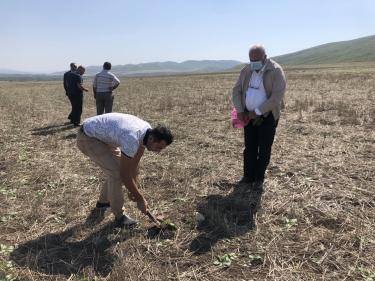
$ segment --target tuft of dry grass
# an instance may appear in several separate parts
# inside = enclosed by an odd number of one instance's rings
[[[373,68],[343,67],[336,66],[332,69],[286,68],[288,88],[286,95],[287,108],[280,119],[263,194],[254,193],[245,187],[237,187],[236,182],[242,175],[243,131],[231,128],[229,116],[232,108],[231,91],[239,73],[229,73],[121,79],[121,85],[115,94],[114,111],[137,115],[155,125],[162,122],[172,128],[176,141],[159,155],[148,152],[142,159],[140,186],[156,215],[169,219],[179,227],[176,231],[166,231],[154,236],[152,221],[140,214],[133,202],[126,202],[127,213],[141,222],[135,230],[121,231],[113,227],[113,217],[109,211],[98,212],[94,208],[104,176],[96,165],[78,151],[75,145],[76,130],[68,124],[69,102],[59,82],[0,82],[1,113],[0,198],[0,280],[280,280],[375,280],[375,231],[374,222],[375,200],[374,196],[375,164],[375,89]],[[85,95],[83,119],[95,115],[95,104],[91,92]],[[216,260],[232,257],[230,265],[213,265]],[[207,218],[202,223],[196,220],[196,210]]]

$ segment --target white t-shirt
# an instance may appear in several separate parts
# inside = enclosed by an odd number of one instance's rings
[[[147,131],[151,128],[150,124],[133,115],[118,113],[109,113],[92,117],[85,120],[83,124],[84,130],[86,135],[97,139],[113,147],[120,147],[121,151],[128,157],[133,158],[140,146],[144,147],[143,142]]]
[[[248,111],[254,110],[258,116],[263,114],[258,110],[258,107],[266,101],[267,101],[267,96],[264,88],[263,81],[263,77],[265,65],[259,72],[253,71],[249,83],[248,88],[246,92],[246,107]]]

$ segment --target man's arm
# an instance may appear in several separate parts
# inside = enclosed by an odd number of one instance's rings
[[[89,89],[84,87],[82,84],[78,83],[77,84],[78,88],[83,91],[88,92],[89,90]]]
[[[146,148],[140,147],[137,152],[133,159],[133,164],[132,175],[135,182],[138,186],[138,177],[140,166],[140,160],[143,155],[143,154]]]
[[[243,91],[242,86],[242,79],[244,79],[245,72],[245,68],[243,68],[240,73],[240,75],[233,89],[232,94],[232,100],[233,104],[236,109],[237,113],[237,118],[243,122],[246,116],[245,109],[242,102]]]
[[[139,149],[134,158],[130,158],[122,153],[121,156],[121,166],[120,173],[121,179],[125,186],[129,192],[128,196],[134,201],[137,202],[137,206],[140,211],[145,214],[149,208],[148,203],[139,190],[137,186],[136,177],[134,178],[136,174],[136,170],[139,164],[139,160],[143,153],[144,149],[141,153]],[[137,161],[136,157],[139,157]]]
[[[111,91],[114,91],[119,85],[120,84],[115,84],[114,86],[107,88]]]
[[[94,97],[95,100],[97,96],[96,97],[97,93],[97,75],[95,75],[92,85],[93,89]]]
[[[108,88],[110,91],[114,91],[119,85],[120,84],[120,80],[115,76],[114,75],[112,81],[114,84],[115,85]]]
[[[68,75],[64,74],[63,81],[63,85],[66,92],[67,90],[67,77],[66,76]]]
[[[278,104],[281,103],[282,100],[284,96],[286,88],[286,81],[285,76],[282,70],[281,69],[277,69],[277,71],[273,79],[273,87],[271,97],[266,101],[258,107],[258,109],[262,114],[271,110]]]

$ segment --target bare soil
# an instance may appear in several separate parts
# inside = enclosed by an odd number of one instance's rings
[[[139,212],[133,202],[125,202],[126,212],[140,222],[138,228],[123,231],[113,227],[113,217],[109,210],[97,212],[95,205],[104,176],[96,164],[82,155],[75,145],[76,129],[67,123],[70,105],[60,82],[0,82],[1,116],[0,137],[0,280],[310,280],[375,280],[375,199],[374,195],[375,167],[375,67],[367,64],[364,68],[337,65],[323,68],[286,68],[288,89],[285,97],[287,106],[279,122],[263,194],[236,183],[242,176],[243,131],[231,128],[230,113],[232,109],[231,92],[239,73],[221,73],[214,75],[204,75],[134,78],[122,78],[114,99],[114,111],[133,114],[155,125],[162,123],[170,126],[175,136],[175,142],[160,154],[146,153],[142,160],[139,184],[155,215],[164,217],[177,225],[177,230],[156,231],[155,224]],[[93,116],[96,112],[92,91],[85,95],[83,119]],[[198,210],[206,219],[199,223],[194,215]],[[213,264],[228,257],[230,264]],[[92,81],[85,81],[87,87]]]

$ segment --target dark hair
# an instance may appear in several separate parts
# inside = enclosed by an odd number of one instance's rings
[[[169,128],[163,125],[158,125],[157,127],[151,130],[150,135],[153,136],[153,137],[156,142],[165,141],[167,145],[170,145],[173,141],[174,137],[171,132]]]
[[[109,62],[105,62],[103,66],[104,69],[106,70],[110,70],[111,68],[111,63]]]
[[[77,64],[74,62],[73,61],[70,65],[70,67],[75,66]]]

